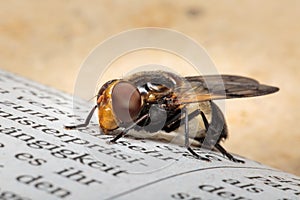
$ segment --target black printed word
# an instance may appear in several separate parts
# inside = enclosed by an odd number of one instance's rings
[[[238,195],[232,192],[227,191],[226,188],[225,188],[221,186],[205,185],[201,185],[197,187],[202,191],[209,192],[207,193],[213,194],[220,197],[225,199],[236,200],[249,200],[251,199],[242,196],[238,196]]]
[[[33,166],[39,166],[47,162],[46,160],[40,158],[36,158],[32,155],[28,153],[19,153],[15,155],[15,156],[18,160],[25,161],[29,164]]]
[[[11,191],[7,191],[3,190],[0,188],[0,199],[3,200],[31,200],[30,198],[19,196],[21,195],[14,193],[16,192]]]
[[[16,178],[17,181],[26,185],[31,186],[38,190],[40,190],[46,192],[51,195],[55,196],[59,198],[64,198],[72,194],[71,193],[69,190],[68,190],[62,187],[57,186],[50,182],[44,180],[44,177],[41,175],[36,176],[28,175],[21,175],[17,177]]]

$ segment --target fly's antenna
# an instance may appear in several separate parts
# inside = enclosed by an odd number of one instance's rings
[[[93,96],[87,101],[90,102],[91,102],[96,96],[97,98],[97,94]]]

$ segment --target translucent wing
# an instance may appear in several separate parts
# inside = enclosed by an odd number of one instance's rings
[[[175,91],[178,95],[177,99],[177,103],[191,103],[211,100],[220,99],[225,99],[238,98],[259,96],[273,93],[279,90],[277,87],[270,86],[261,84],[257,81],[253,79],[245,77],[232,75],[208,75],[204,76],[195,76],[185,77],[184,83],[175,88]]]

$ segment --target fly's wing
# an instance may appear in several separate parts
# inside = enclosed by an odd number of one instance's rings
[[[249,97],[259,96],[273,93],[279,90],[277,87],[270,86],[261,84],[257,81],[253,79],[245,77],[232,75],[207,75],[205,76],[194,76],[186,77],[182,84],[175,88],[175,92],[178,94],[177,98],[176,103],[181,104],[198,102],[211,100],[222,99],[240,98]]]

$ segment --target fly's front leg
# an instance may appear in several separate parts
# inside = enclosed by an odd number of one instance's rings
[[[202,157],[198,154],[190,147],[189,140],[189,115],[188,115],[186,107],[184,107],[183,110],[185,116],[184,117],[184,122],[185,138],[185,146],[190,153],[198,159],[204,160],[207,161],[211,161],[207,158]]]
[[[148,117],[149,117],[149,114],[146,114],[144,115],[137,120],[135,121],[137,122],[135,122],[123,130],[119,133],[111,140],[110,139],[110,143],[114,143],[120,138],[127,134],[127,132],[135,127],[139,123]]]
[[[84,123],[75,125],[64,125],[64,128],[70,130],[79,128],[83,127],[87,127],[91,119],[94,112],[97,107],[97,105],[95,105],[91,110],[88,115]]]

